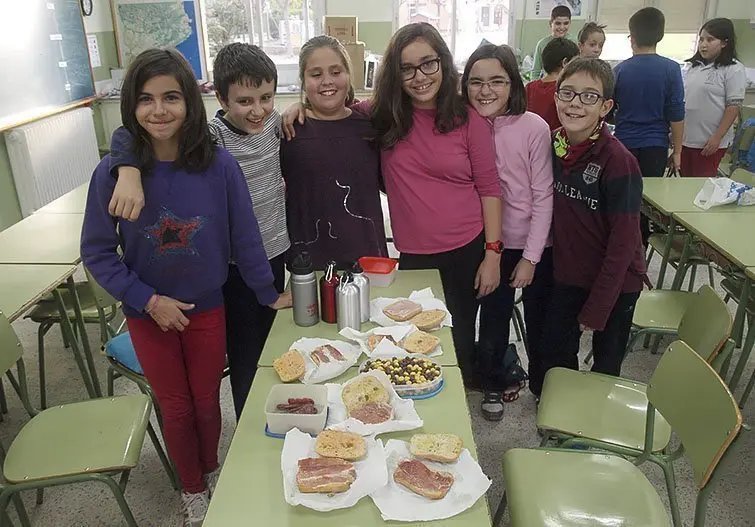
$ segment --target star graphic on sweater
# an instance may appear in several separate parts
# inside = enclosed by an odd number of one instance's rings
[[[180,218],[168,209],[163,208],[160,212],[157,221],[153,224],[144,228],[145,237],[156,247],[152,258],[158,258],[170,255],[197,255],[198,251],[193,243],[193,239],[201,230],[205,223],[205,217],[197,216],[187,219]]]

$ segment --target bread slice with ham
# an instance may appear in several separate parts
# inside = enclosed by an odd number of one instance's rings
[[[408,321],[422,312],[422,306],[408,299],[402,299],[391,304],[383,309],[383,313],[389,318],[395,321],[400,322]]]
[[[454,477],[451,473],[432,470],[420,461],[413,459],[408,459],[400,462],[393,475],[395,481],[404,486],[415,493],[430,499],[436,500],[444,498],[454,483]]]
[[[356,419],[365,424],[379,424],[391,420],[394,414],[393,408],[389,403],[372,402],[350,409],[348,412],[349,417]]]
[[[297,487],[301,493],[338,493],[347,491],[356,479],[357,475],[353,463],[337,458],[306,458],[298,461],[298,469],[296,477]]]

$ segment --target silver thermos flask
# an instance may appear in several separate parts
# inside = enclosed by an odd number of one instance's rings
[[[370,317],[370,285],[369,278],[365,275],[360,263],[357,261],[353,263],[352,271],[354,283],[358,287],[360,295],[360,306],[361,322],[364,323],[369,321]]]
[[[361,325],[361,321],[359,289],[355,283],[352,273],[347,271],[341,277],[340,283],[336,290],[337,324],[339,331],[347,327],[351,328],[355,330],[360,330]]]
[[[299,326],[307,327],[317,324],[319,320],[319,308],[317,287],[318,285],[312,262],[308,252],[302,252],[294,258],[291,267],[291,286],[293,306],[293,314],[294,322]]]

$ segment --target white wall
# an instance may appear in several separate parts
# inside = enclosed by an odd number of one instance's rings
[[[84,24],[86,33],[92,33],[108,31],[114,31],[111,8],[109,0],[93,0],[93,7],[91,16],[84,16]]]
[[[394,15],[394,0],[326,0],[326,14],[335,16],[344,15],[357,16],[359,22],[392,22]]]
[[[716,11],[716,16],[734,19],[749,19],[755,15],[755,2],[752,0],[718,0],[718,5]]]

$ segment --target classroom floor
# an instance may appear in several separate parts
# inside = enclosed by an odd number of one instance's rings
[[[469,393],[468,401],[482,469],[494,480],[488,497],[492,514],[497,506],[502,492],[500,460],[503,453],[510,448],[536,446],[539,441],[535,429],[535,404],[534,399],[525,388],[519,400],[506,406],[504,420],[495,424],[484,421],[479,412],[481,394]],[[36,506],[32,492],[25,493],[24,500],[33,526],[38,527],[91,527],[124,525],[117,506],[109,491],[104,485],[91,483],[46,489],[44,505]],[[180,526],[182,521],[179,494],[171,488],[151,443],[146,439],[140,464],[132,473],[126,493],[126,497],[140,525],[155,527]],[[755,465],[752,458],[755,451],[755,433],[750,433],[737,460],[710,499],[706,524],[715,527],[743,527],[752,525],[755,517]],[[73,361],[63,347],[59,331],[53,329],[47,337],[47,382],[49,405],[84,400],[86,394]],[[27,321],[19,321],[14,324],[24,346],[32,400],[38,402],[38,384],[36,344],[36,325]],[[28,417],[14,393],[6,382],[9,410],[0,426],[0,440],[6,448]],[[679,498],[685,525],[691,526],[693,521],[695,490],[689,465],[683,462],[677,468]],[[638,351],[627,356],[623,371],[624,376],[641,381],[648,379],[659,357],[644,351]],[[221,395],[223,430],[220,445],[221,460],[226,454],[233,433],[234,415],[228,381],[224,380]],[[644,469],[665,501],[666,493],[661,471],[651,464]],[[120,379],[116,383],[116,394],[135,393],[135,388],[128,380]],[[744,411],[745,423],[755,423],[755,400]],[[97,361],[103,387],[105,376],[105,361],[101,359]],[[94,349],[98,349],[96,328],[92,326],[89,332]],[[651,264],[650,277],[657,277],[657,258],[655,265]],[[748,379],[753,366],[752,361],[743,378]],[[698,286],[705,282],[707,273],[697,273],[706,275],[698,279]],[[267,478],[260,474],[259,483],[263,486]],[[524,358],[523,347],[518,343],[520,354]],[[583,340],[583,351],[590,341]]]

